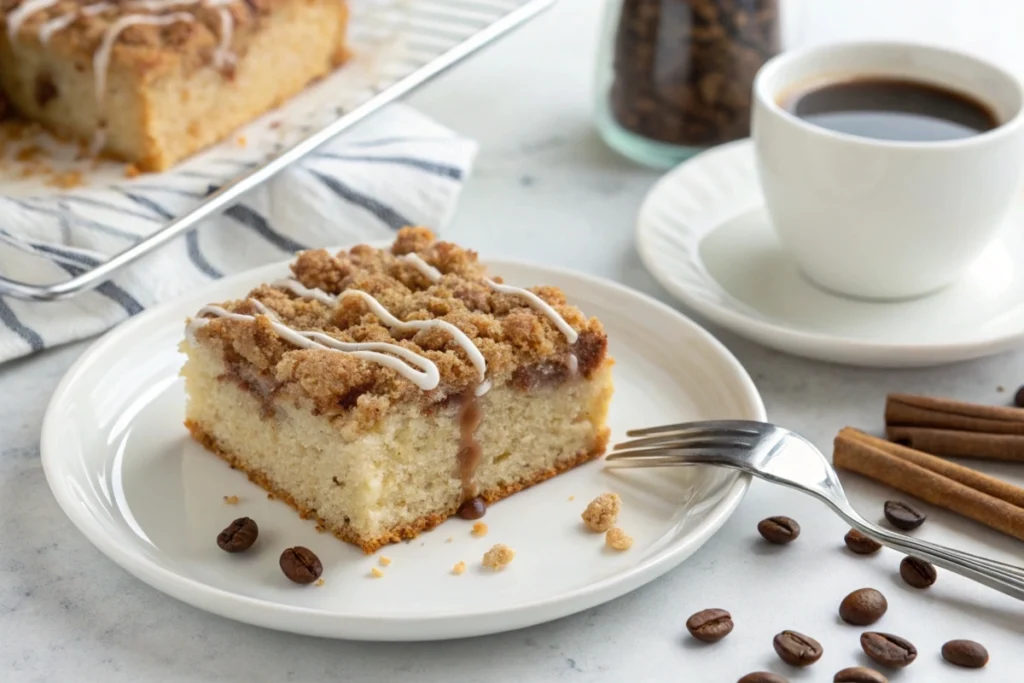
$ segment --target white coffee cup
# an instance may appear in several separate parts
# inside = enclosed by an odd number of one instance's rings
[[[919,44],[891,42],[859,42],[815,47],[787,52],[767,62],[755,79],[752,128],[761,185],[774,229],[805,275],[824,288],[846,295],[876,299],[898,299],[925,295],[953,283],[995,237],[1021,187],[1024,164],[1024,88],[1014,76],[999,67],[963,53]],[[992,130],[961,139],[933,142],[911,142],[880,140],[831,131],[798,118],[780,105],[780,99],[816,85],[863,78],[884,77],[927,83],[964,94],[990,107],[1000,125]]]

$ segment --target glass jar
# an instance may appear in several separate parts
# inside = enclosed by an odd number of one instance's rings
[[[596,82],[596,120],[602,136],[611,147],[635,161],[652,167],[669,168],[706,147],[749,136],[752,80],[760,67],[780,50],[780,0],[607,0]]]

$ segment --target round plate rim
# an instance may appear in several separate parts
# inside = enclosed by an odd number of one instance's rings
[[[244,623],[293,633],[350,640],[405,642],[448,639],[497,633],[547,622],[608,602],[652,581],[677,566],[713,536],[738,507],[750,485],[750,475],[738,473],[726,494],[698,529],[641,562],[621,572],[556,596],[528,602],[513,607],[472,613],[458,612],[416,617],[390,616],[351,616],[332,611],[274,603],[220,589],[181,574],[123,546],[86,515],[78,513],[79,504],[65,487],[58,484],[60,454],[54,442],[59,414],[69,393],[88,366],[108,347],[177,304],[183,296],[151,308],[113,328],[90,345],[65,373],[52,395],[44,415],[40,443],[40,457],[48,486],[68,519],[104,555],[138,579],[164,593],[198,609]],[[751,377],[735,356],[707,330],[675,309],[643,293],[613,281],[564,268],[509,259],[481,259],[490,266],[535,269],[542,278],[546,274],[577,279],[588,285],[609,288],[640,299],[689,326],[725,363],[753,409],[749,419],[766,420],[764,403]],[[365,621],[421,627],[468,618],[473,627],[461,629],[448,627],[443,635],[411,636],[402,632],[361,638],[351,622]],[[252,280],[260,270],[286,267],[291,260],[268,264],[218,280],[187,298],[199,297],[203,292]]]
[[[803,330],[774,322],[756,319],[690,291],[678,283],[660,266],[658,253],[651,242],[651,222],[648,217],[659,194],[678,182],[681,175],[693,172],[695,167],[714,157],[730,154],[738,156],[754,144],[749,137],[706,150],[683,162],[658,179],[645,196],[637,215],[635,234],[638,254],[648,273],[677,300],[714,322],[753,341],[790,354],[849,365],[876,367],[923,367],[964,361],[989,356],[1012,349],[1024,340],[1024,329],[1015,333],[956,343],[907,343],[877,342]],[[702,267],[695,269],[719,290],[718,282]],[[701,231],[699,237],[707,235],[711,231]]]

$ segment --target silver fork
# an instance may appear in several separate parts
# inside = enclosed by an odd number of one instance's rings
[[[866,521],[850,505],[834,469],[819,450],[801,435],[775,425],[753,421],[721,420],[678,424],[631,431],[627,433],[633,440],[618,444],[606,459],[607,465],[617,467],[668,467],[692,465],[710,465],[739,470],[763,479],[808,493],[826,504],[860,532],[897,551],[923,559],[1024,601],[1024,568],[993,560],[889,531]]]

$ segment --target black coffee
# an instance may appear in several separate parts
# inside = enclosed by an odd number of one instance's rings
[[[865,78],[834,83],[796,93],[779,104],[798,117],[818,126],[837,132],[871,138],[896,141],[927,142],[966,138],[996,128],[1000,123],[989,107],[967,95],[940,87],[915,81],[878,78]]]

